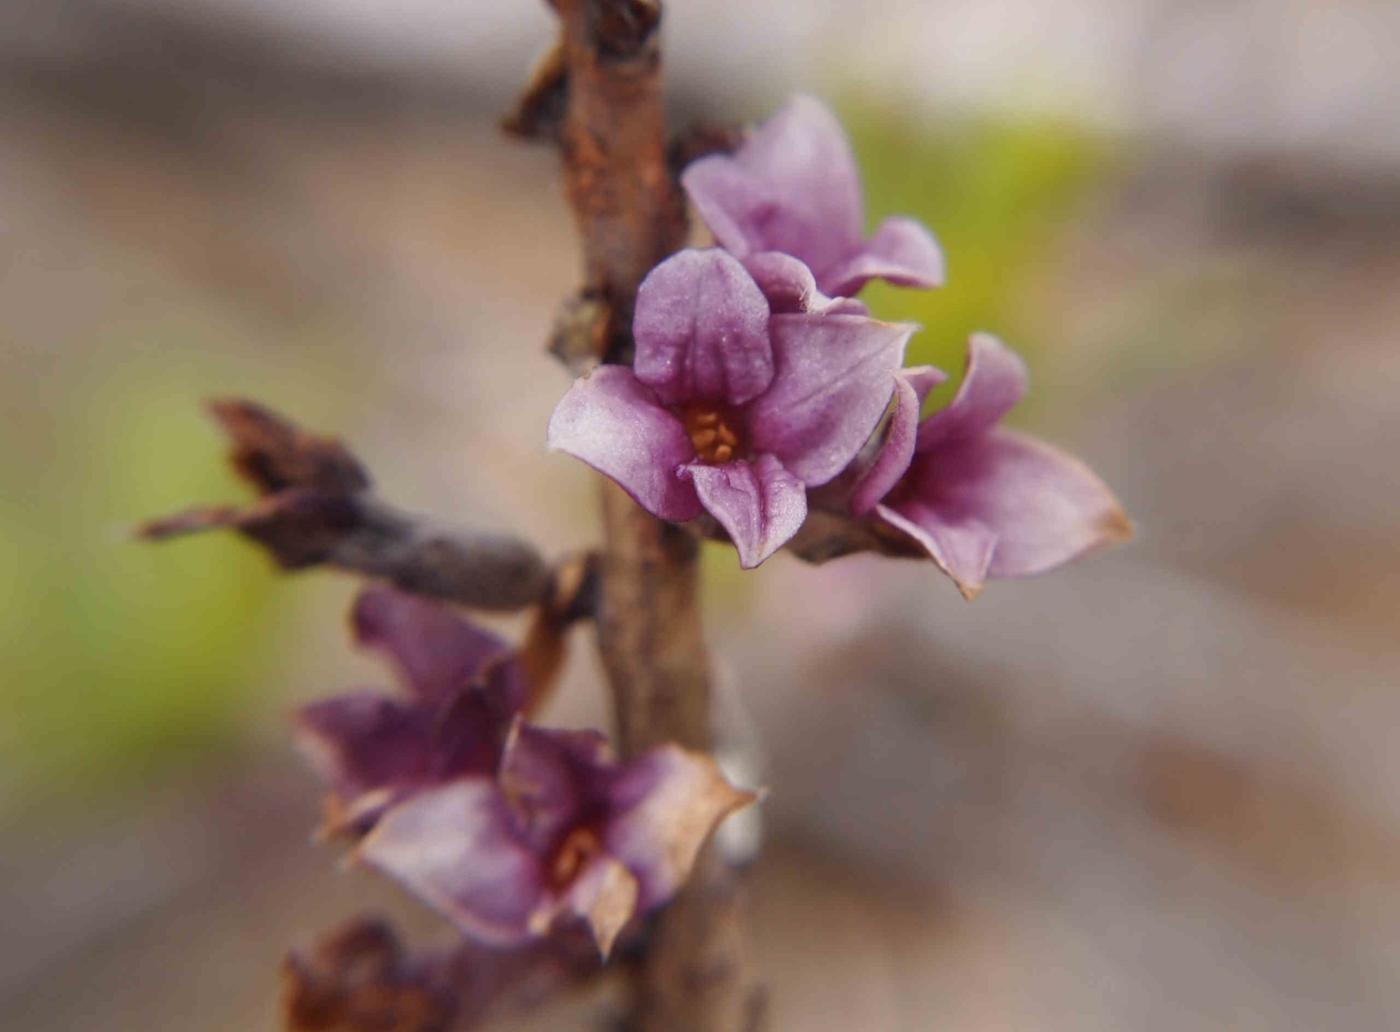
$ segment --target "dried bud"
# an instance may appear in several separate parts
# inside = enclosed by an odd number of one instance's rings
[[[601,969],[596,954],[584,940],[554,939],[514,950],[489,949],[466,940],[423,953],[409,953],[384,921],[363,916],[322,937],[308,954],[293,953],[284,961],[282,1011],[287,1032],[439,1032],[472,1030],[493,1014],[536,1006],[567,985],[591,980]]]
[[[236,470],[262,494],[270,494],[292,488],[311,488],[330,493],[350,494],[365,490],[370,486],[369,477],[355,457],[337,440],[310,434],[255,402],[238,399],[220,399],[209,402],[210,410],[231,440],[232,448],[230,459]]]
[[[328,565],[388,580],[408,590],[484,609],[519,610],[539,601],[549,585],[549,570],[535,548],[518,537],[441,528],[397,510],[371,494],[371,482],[361,463],[338,441],[310,434],[252,401],[222,400],[209,407],[232,442],[231,461],[238,474],[258,489],[262,499],[248,507],[204,507],[144,523],[135,533],[150,541],[216,529],[231,529],[264,547],[280,568],[290,571]]]
[[[450,992],[433,984],[426,966],[407,961],[393,931],[382,921],[361,918],[351,922],[320,940],[309,956],[293,953],[283,963],[283,1004],[284,1028],[291,1032],[443,1032],[452,1027],[455,1009]]]
[[[567,70],[562,44],[555,43],[537,62],[526,88],[511,111],[502,118],[501,127],[506,133],[525,139],[557,140],[564,115],[567,98]]]

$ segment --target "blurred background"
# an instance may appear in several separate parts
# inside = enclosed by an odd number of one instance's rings
[[[994,329],[1028,357],[1034,387],[1012,421],[1081,453],[1118,490],[1140,529],[1136,542],[1037,581],[996,583],[971,606],[930,566],[857,557],[814,570],[783,555],[742,577],[729,550],[707,553],[709,621],[733,740],[768,786],[766,853],[754,871],[755,934],[778,1029],[1378,1030],[1400,1028],[1400,477],[1400,329],[1400,74],[1383,41],[1400,38],[1400,8],[1387,0],[673,0],[665,26],[675,121],[760,119],[797,89],[827,98],[857,141],[872,220],[903,212],[926,220],[946,246],[950,285],[929,295],[871,289],[876,314],[922,322],[911,356],[958,373],[967,332]],[[576,283],[576,246],[551,151],[505,140],[493,127],[553,31],[544,3],[473,0],[16,0],[0,6],[0,819],[0,1028],[31,1031],[273,1028],[281,953],[370,905],[431,939],[442,923],[310,838],[320,793],[293,756],[282,717],[297,702],[387,678],[344,646],[351,579],[323,572],[282,579],[251,546],[215,536],[156,548],[127,541],[132,522],[194,503],[242,500],[200,399],[247,394],[348,440],[395,501],[470,524],[517,527],[558,551],[595,541],[594,489],[583,465],[544,452],[542,428],[567,379],[542,349],[557,303]],[[551,720],[596,723],[605,711],[585,634]],[[565,1005],[547,1027],[584,1029],[596,1012]]]

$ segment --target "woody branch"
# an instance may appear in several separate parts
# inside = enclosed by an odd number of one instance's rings
[[[553,348],[571,365],[631,361],[631,315],[640,281],[656,264],[685,243],[685,208],[667,162],[659,38],[661,7],[657,0],[554,0],[561,24],[561,44],[543,63],[508,129],[556,139],[562,152],[566,191],[581,237],[585,279],[584,291],[566,307],[565,332]],[[644,512],[614,483],[602,484],[605,541],[600,560],[600,589],[596,619],[598,642],[612,693],[623,751],[631,756],[665,740],[704,750],[712,744],[710,673],[699,610],[698,544],[693,536]],[[689,885],[655,920],[646,949],[635,965],[632,1025],[641,1032],[734,1032],[757,1027],[761,1009],[745,942],[739,886],[713,848],[698,865]]]

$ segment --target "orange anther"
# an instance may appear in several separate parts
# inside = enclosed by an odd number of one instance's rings
[[[700,462],[714,464],[727,462],[742,451],[742,423],[736,419],[736,415],[721,406],[698,404],[687,408],[681,413],[686,432]]]

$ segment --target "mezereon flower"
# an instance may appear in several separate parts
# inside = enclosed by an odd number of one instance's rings
[[[300,742],[334,794],[331,829],[360,838],[356,856],[392,876],[482,942],[509,945],[547,934],[559,920],[583,919],[605,954],[630,918],[665,902],[682,884],[707,836],[726,815],[755,797],[731,786],[710,757],[673,746],[660,746],[625,764],[614,761],[602,736],[594,732],[549,730],[527,724],[518,716],[527,690],[515,657],[499,638],[468,623],[446,607],[385,587],[363,591],[352,610],[356,640],[384,655],[396,669],[408,696],[401,700],[370,692],[343,695],[304,707],[297,715]]]
[[[751,276],[737,260],[719,249],[682,251],[652,270],[639,289],[634,322],[635,366],[605,366],[577,381],[556,408],[548,428],[549,446],[576,456],[619,483],[647,510],[666,521],[685,522],[707,510],[731,536],[744,567],[757,566],[797,532],[807,513],[806,489],[832,480],[850,463],[878,425],[889,401],[912,325],[888,324],[849,312],[775,314]]]
[[[667,901],[681,887],[709,833],[726,815],[756,798],[729,785],[710,757],[673,746],[661,746],[626,764],[616,763],[598,733],[551,731],[518,724],[504,751],[497,780],[466,777],[420,792],[389,810],[360,846],[360,857],[389,874],[481,941],[508,944],[547,934],[560,918],[583,918],[605,956],[628,920]]]
[[[1129,537],[1132,528],[1110,489],[1083,463],[1044,442],[996,425],[1026,392],[1028,372],[1019,357],[994,336],[979,333],[970,339],[966,377],[952,403],[918,423],[920,403],[942,375],[928,368],[905,370],[881,452],[854,491],[851,508],[858,514],[870,513],[909,536],[953,579],[965,596],[972,598],[989,578],[1024,577],[1047,571],[1094,548]]]
[[[386,808],[413,791],[460,776],[493,774],[512,721],[525,703],[526,685],[513,653],[503,640],[461,618],[445,606],[383,586],[362,590],[351,612],[352,631],[357,643],[382,655],[394,670],[404,690],[402,698],[366,690],[339,695],[304,706],[293,715],[298,745],[332,792],[328,831],[361,834],[371,828]]]
[[[943,256],[930,233],[916,221],[900,217],[885,219],[868,241],[864,236],[865,218],[859,175],[848,139],[833,114],[814,97],[795,96],[732,155],[709,156],[691,164],[681,176],[685,190],[719,245],[751,265],[759,254],[777,252],[799,260],[809,268],[819,293],[843,298],[855,295],[870,279],[881,278],[900,286],[928,288],[943,283]],[[767,291],[771,279],[754,270]],[[797,276],[791,265],[784,270],[768,268],[770,276],[781,270]]]

